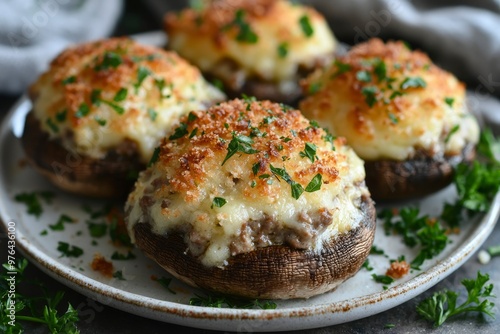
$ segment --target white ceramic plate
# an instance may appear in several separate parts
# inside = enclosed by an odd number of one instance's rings
[[[225,309],[191,306],[188,300],[203,291],[193,289],[174,279],[170,285],[175,295],[150,278],[154,276],[158,277],[170,277],[154,263],[134,249],[135,259],[125,261],[113,260],[114,270],[121,270],[125,279],[107,278],[89,267],[95,253],[101,253],[108,261],[115,250],[125,254],[128,249],[115,247],[108,237],[92,238],[87,227],[88,213],[82,209],[84,203],[98,210],[104,203],[81,198],[58,191],[26,165],[22,167],[23,155],[19,139],[22,134],[25,114],[32,108],[29,100],[24,96],[5,118],[0,130],[0,217],[4,225],[15,222],[18,250],[49,275],[71,288],[104,304],[132,313],[157,320],[199,328],[250,332],[267,331],[286,331],[326,326],[351,321],[378,313],[396,306],[420,294],[450,274],[468,259],[481,245],[492,231],[500,211],[500,195],[495,199],[488,213],[462,226],[460,234],[450,236],[451,242],[439,256],[424,263],[421,271],[415,271],[394,283],[386,290],[372,279],[371,274],[384,274],[389,265],[389,260],[404,255],[411,261],[418,251],[406,248],[398,236],[385,236],[380,221],[374,245],[385,250],[388,257],[373,255],[369,258],[374,270],[361,269],[359,273],[339,287],[336,291],[305,300],[277,301],[277,308],[273,310],[247,309]],[[18,193],[48,190],[55,194],[52,204],[43,204],[44,210],[39,218],[27,214],[25,205],[16,202],[14,198]],[[439,214],[445,201],[453,201],[455,194],[453,187],[449,187],[441,192],[410,204],[420,207],[423,212],[434,216]],[[59,240],[84,249],[84,254],[77,258],[62,257],[57,248]],[[62,213],[74,219],[76,223],[67,223],[63,231],[52,231],[49,226],[55,224]],[[160,35],[146,35],[144,40],[149,40],[151,44],[158,44],[161,39]],[[47,235],[41,235],[41,231],[48,231]]]

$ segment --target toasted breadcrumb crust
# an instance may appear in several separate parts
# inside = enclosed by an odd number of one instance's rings
[[[465,86],[451,74],[434,65],[427,55],[419,51],[412,51],[401,41],[384,43],[377,38],[353,47],[345,56],[338,57],[330,67],[323,71],[318,71],[303,82],[304,91],[310,95],[300,103],[300,107],[306,116],[317,121],[337,135],[344,136],[360,157],[366,160],[388,159],[403,160],[414,157],[422,149],[428,156],[458,155],[467,143],[477,143],[479,135],[479,128],[474,118],[469,112],[465,102]]]
[[[169,38],[168,46],[201,68],[204,72],[212,74],[234,88],[241,87],[248,78],[255,78],[265,81],[286,84],[297,80],[299,69],[311,69],[324,59],[331,59],[336,46],[336,41],[323,16],[312,8],[279,0],[216,0],[206,1],[202,10],[186,9],[178,13],[167,13],[165,17],[165,28]],[[231,67],[232,73],[225,72],[224,67]],[[310,27],[312,32],[306,31]]]
[[[362,214],[360,209],[362,198],[370,197],[364,183],[364,165],[342,138],[333,138],[321,128],[305,119],[299,111],[276,103],[249,99],[232,101],[214,106],[206,111],[194,111],[182,118],[178,127],[161,144],[151,167],[141,174],[133,192],[129,196],[126,207],[128,230],[133,236],[133,226],[138,223],[149,223],[159,235],[181,230],[192,253],[200,256],[206,265],[221,265],[229,256],[266,246],[285,243],[298,248],[317,248],[325,238],[350,230],[359,224]]]
[[[44,130],[54,138],[61,140],[63,145],[68,151],[81,153],[98,159],[104,157],[106,152],[127,140],[135,142],[143,164],[148,161],[154,148],[176,118],[192,109],[206,108],[214,102],[224,99],[224,95],[205,81],[198,70],[173,52],[169,52],[155,47],[142,45],[128,38],[112,38],[78,45],[68,48],[52,61],[49,69],[30,87],[30,95],[34,103],[33,112],[40,121]]]

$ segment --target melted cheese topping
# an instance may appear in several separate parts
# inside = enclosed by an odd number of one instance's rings
[[[300,106],[305,115],[331,130],[334,134],[346,137],[349,143],[360,157],[366,160],[388,159],[403,160],[413,157],[418,150],[424,150],[433,155],[458,155],[467,143],[477,143],[479,136],[479,127],[473,116],[468,112],[465,101],[465,86],[451,74],[435,66],[426,55],[418,51],[411,51],[401,42],[390,42],[386,44],[376,38],[368,42],[355,46],[345,57],[339,57],[331,67],[322,72],[317,72],[309,77],[304,85],[310,96],[301,102]]]
[[[234,100],[211,108],[207,111],[194,112],[188,117],[183,118],[179,129],[184,129],[182,138],[163,141],[157,162],[141,174],[126,204],[128,230],[134,241],[134,225],[140,223],[150,223],[154,232],[161,235],[180,230],[184,234],[191,253],[198,255],[201,262],[208,266],[222,266],[231,254],[230,247],[232,242],[237,242],[247,222],[269,220],[276,222],[282,230],[300,231],[304,229],[306,217],[314,217],[326,212],[331,218],[329,226],[312,237],[307,248],[319,250],[325,240],[358,226],[363,217],[360,206],[362,196],[370,196],[364,184],[365,175],[363,163],[341,137],[331,142],[324,130],[311,124],[297,110],[285,109],[280,105],[269,102],[249,102]],[[307,187],[318,173],[322,179],[320,189],[311,193]],[[299,184],[305,191],[296,199],[292,194],[292,184]],[[306,144],[316,145],[316,152],[310,154],[314,160],[304,155]],[[243,143],[250,145],[239,149],[227,159],[228,153]],[[289,177],[288,181],[281,174],[284,169]],[[264,239],[273,237],[264,231]]]
[[[331,59],[336,45],[335,39],[323,17],[312,8],[294,4],[281,0],[217,0],[209,2],[200,12],[189,8],[179,13],[168,13],[165,18],[165,25],[169,40],[169,47],[200,67],[202,71],[217,75],[218,68],[225,62],[236,64],[238,76],[234,80],[243,82],[245,77],[254,77],[267,81],[285,84],[296,81],[298,67],[313,68],[318,59],[325,58]]]
[[[98,159],[104,157],[107,152],[127,140],[135,142],[143,163],[147,163],[159,142],[174,121],[180,116],[194,109],[206,109],[213,103],[224,99],[224,95],[205,81],[198,70],[175,54],[153,47],[140,45],[127,38],[116,38],[76,46],[61,53],[51,64],[50,69],[33,84],[30,91],[34,103],[33,112],[40,121],[42,127],[51,137],[60,139],[64,148]]]

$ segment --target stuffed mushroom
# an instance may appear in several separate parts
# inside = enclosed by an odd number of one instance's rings
[[[345,137],[348,143],[365,162],[367,184],[375,200],[394,200],[422,196],[443,188],[451,182],[454,168],[458,163],[470,161],[474,158],[479,135],[479,125],[467,108],[465,86],[451,74],[434,65],[427,55],[418,51],[412,51],[402,42],[391,42],[385,43],[377,38],[354,47],[344,56],[338,57],[328,69],[314,73],[304,83],[304,88],[309,96],[299,103],[305,115],[331,130],[333,134]]]
[[[152,155],[153,151],[175,120],[192,109],[203,109],[225,98],[223,94],[204,80],[199,71],[174,53],[154,47],[141,45],[128,38],[116,38],[78,45],[65,50],[51,63],[50,67],[31,87],[29,92],[34,106],[26,119],[22,143],[28,159],[37,170],[62,189],[78,194],[96,197],[126,197],[139,171],[145,168]]]
[[[303,117],[300,112],[271,101],[235,100],[212,107],[206,111],[195,111],[182,118],[178,126],[160,145],[150,167],[142,172],[125,206],[126,222],[132,240],[141,250],[174,276],[193,286],[227,294],[253,298],[306,298],[332,290],[359,270],[369,253],[373,242],[375,227],[375,209],[364,181],[365,176],[363,163],[341,138],[334,139],[326,132]]]
[[[165,17],[165,27],[168,37],[168,46],[196,65],[210,78],[221,82],[229,95],[238,98],[243,93],[249,96],[292,104],[296,102],[301,93],[299,81],[316,68],[328,64],[333,57],[336,46],[336,41],[323,16],[312,8],[282,0],[214,0],[204,2],[203,8],[187,9],[179,13],[168,13]]]

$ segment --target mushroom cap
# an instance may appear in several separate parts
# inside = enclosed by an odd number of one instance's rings
[[[143,252],[176,278],[192,286],[224,294],[250,298],[273,299],[307,298],[333,290],[346,280],[358,272],[370,252],[374,240],[376,212],[372,200],[364,197],[362,206],[363,220],[357,227],[326,240],[322,250],[298,249],[285,245],[276,245],[257,249],[247,253],[242,253],[230,258],[224,267],[206,267],[194,256],[185,250],[184,236],[178,233],[163,235],[155,234],[149,224],[138,224],[133,227],[137,245]]]
[[[324,17],[313,8],[280,0],[219,0],[207,1],[201,9],[186,9],[178,13],[168,13],[165,17],[165,29],[169,38],[168,48],[174,50],[200,68],[205,75],[220,80],[231,97],[239,97],[242,93],[262,99],[267,99],[288,103],[295,102],[301,92],[298,81],[319,66],[325,65],[331,61],[336,47],[336,41]]]
[[[248,98],[221,103],[204,111],[194,111],[181,119],[177,128],[163,141],[150,165],[140,176],[126,203],[125,218],[131,239],[144,251],[177,277],[195,286],[213,286],[212,290],[222,289],[221,285],[206,278],[222,271],[221,282],[228,279],[227,273],[237,274],[238,269],[231,264],[249,260],[257,277],[263,277],[255,261],[282,263],[288,274],[275,271],[275,291],[249,290],[249,295],[279,298],[306,297],[329,290],[358,270],[369,251],[373,237],[375,215],[372,201],[365,185],[363,163],[346,144],[342,138],[333,139],[328,133],[303,117],[300,112],[280,104]],[[312,268],[325,261],[326,266],[319,269],[317,281],[310,282],[297,278],[296,291],[284,293],[276,282],[293,276],[297,266],[310,258]],[[243,288],[234,286],[230,292],[244,296]],[[194,276],[200,276],[198,270],[205,273],[201,282]],[[242,279],[235,277],[235,282],[243,283]],[[345,263],[337,257],[349,259]],[[196,271],[185,271],[196,266]],[[260,270],[269,271],[264,265]],[[249,279],[246,283],[255,284]],[[176,261],[184,263],[178,266]]]

